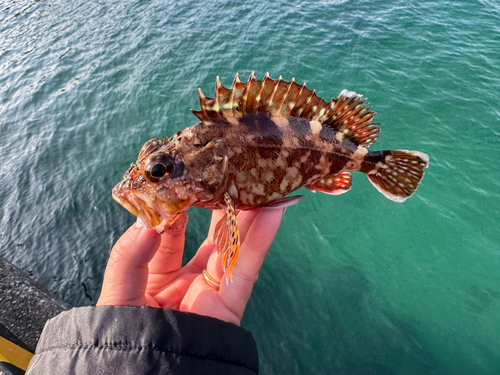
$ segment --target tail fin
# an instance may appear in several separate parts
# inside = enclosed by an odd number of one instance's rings
[[[396,150],[391,151],[385,151],[371,152],[367,155],[369,159],[376,163],[374,168],[366,172],[367,176],[372,184],[386,197],[396,202],[403,202],[414,193],[424,175],[423,169],[427,168],[429,163],[429,155],[418,151]]]

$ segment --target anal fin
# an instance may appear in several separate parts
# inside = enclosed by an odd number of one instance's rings
[[[214,236],[214,239],[217,246],[217,251],[222,260],[222,265],[223,269],[226,274],[226,282],[232,281],[233,271],[239,254],[240,244],[240,236],[237,224],[237,219],[234,206],[234,203],[230,195],[226,192],[224,195],[225,206],[224,208],[226,213],[216,225]]]
[[[334,195],[338,195],[342,194],[346,192],[351,188],[352,182],[352,178],[350,173],[346,172],[343,172],[338,174],[330,176],[327,176],[320,180],[310,185],[306,186],[309,190],[314,191],[319,191],[327,194]]]

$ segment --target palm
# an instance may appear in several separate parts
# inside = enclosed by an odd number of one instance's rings
[[[176,310],[193,312],[202,315],[207,315],[216,317],[226,321],[240,321],[242,317],[239,315],[235,316],[228,308],[220,297],[219,292],[208,284],[201,275],[207,264],[207,260],[202,258],[205,254],[212,255],[216,246],[207,239],[199,249],[197,254],[189,264],[182,268],[168,272],[161,271],[161,264],[156,270],[155,257],[162,258],[161,251],[158,251],[149,266],[150,270],[146,292],[146,305],[154,307],[167,308]],[[153,273],[153,269],[158,272]]]
[[[175,309],[210,316],[239,325],[265,255],[275,236],[281,220],[282,209],[241,212],[238,218],[242,242],[240,258],[235,268],[232,282],[226,284],[220,261],[213,240],[215,225],[223,215],[223,211],[215,211],[212,216],[212,220],[207,238],[191,261],[182,268],[182,262],[187,216],[184,212],[173,227],[169,228],[160,238],[151,230],[132,228],[118,241],[112,251],[106,272],[103,288],[98,304],[137,305]],[[221,280],[220,291],[206,283],[202,273],[205,268],[214,279]],[[137,239],[137,232],[141,230],[146,232],[139,233],[146,238]]]

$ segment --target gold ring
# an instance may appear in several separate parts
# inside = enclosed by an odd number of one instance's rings
[[[203,270],[203,275],[207,283],[208,284],[213,287],[217,290],[219,290],[221,284],[211,277],[206,269]]]

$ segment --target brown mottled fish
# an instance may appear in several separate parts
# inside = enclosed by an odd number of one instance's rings
[[[194,113],[201,122],[176,133],[171,139],[151,139],[142,146],[137,162],[130,167],[123,179],[113,190],[113,197],[147,226],[161,232],[183,211],[192,206],[225,210],[226,214],[216,226],[215,239],[229,281],[238,256],[240,241],[235,211],[273,206],[284,207],[298,202],[303,196],[285,197],[302,186],[310,190],[335,195],[347,192],[351,186],[351,172],[358,171],[365,173],[373,185],[386,197],[401,203],[414,193],[428,166],[429,157],[424,152],[403,150],[368,151],[368,147],[376,141],[380,133],[379,125],[371,122],[375,113],[365,105],[365,99],[354,92],[345,90],[327,103],[312,91],[294,81],[286,82],[280,77],[273,81],[268,74],[260,82],[253,73],[245,84],[236,76],[231,90],[222,86],[217,76],[215,96],[212,100],[199,91],[201,110]]]

